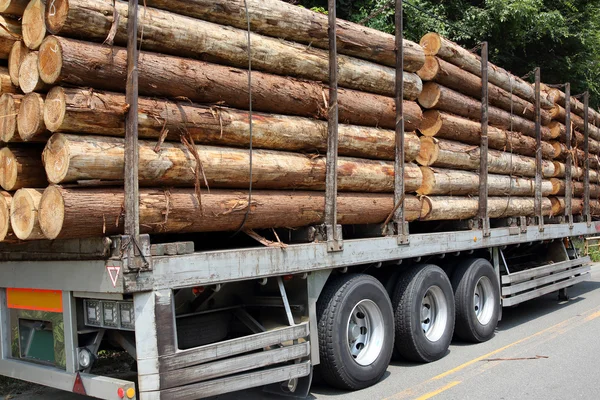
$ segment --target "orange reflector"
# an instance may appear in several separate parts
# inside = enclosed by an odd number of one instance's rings
[[[62,291],[30,289],[22,289],[8,288],[6,291],[8,308],[17,309],[41,311],[52,312],[63,312],[62,297]]]

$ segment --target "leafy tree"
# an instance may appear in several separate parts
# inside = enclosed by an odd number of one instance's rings
[[[542,66],[542,81],[548,83],[563,83],[569,81],[572,85],[572,93],[577,94],[589,89],[591,94],[591,104],[596,107],[600,104],[600,0],[406,0],[405,5],[405,34],[407,38],[417,42],[426,32],[435,31],[467,48],[472,48],[484,40],[489,42],[491,61],[521,76],[526,74],[537,66]],[[387,32],[394,32],[394,4],[367,21],[363,21],[374,12],[389,4],[391,0],[337,0],[338,16]],[[309,7],[327,7],[327,0],[298,0],[303,5]]]

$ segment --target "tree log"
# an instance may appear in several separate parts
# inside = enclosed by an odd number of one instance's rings
[[[433,56],[427,56],[424,67],[417,72],[423,81],[433,81],[441,85],[477,99],[481,99],[482,87],[482,82],[480,77],[462,69],[455,65]],[[535,108],[533,104],[492,84],[489,84],[489,103],[504,110],[523,117],[535,122]],[[546,110],[541,110],[541,119],[542,125],[548,125],[552,119]]]
[[[473,218],[477,216],[479,211],[479,202],[477,197],[443,197],[424,197],[422,200],[421,220],[425,221],[444,220],[460,220]],[[487,206],[490,218],[501,218],[521,216],[531,216],[535,215],[535,199],[526,197],[489,197]],[[552,205],[550,199],[542,197],[542,211],[545,216],[551,215],[552,211]]]
[[[565,178],[566,172],[566,166],[564,163],[557,161],[553,161],[555,171],[552,177],[557,178]],[[573,166],[572,171],[572,175],[573,179],[582,180],[584,176],[584,169],[580,167]],[[590,178],[590,182],[600,183],[600,174],[595,169],[590,169],[589,174]]]
[[[557,121],[552,121],[549,127],[553,133],[557,131],[557,139],[563,143],[566,143],[566,130],[564,125]],[[584,144],[584,135],[577,131],[572,131],[572,147],[576,147],[583,150]],[[600,153],[600,142],[591,138],[588,139],[590,153]]]
[[[550,179],[552,186],[552,195],[557,196],[564,196],[566,193],[566,184],[565,180],[554,178]],[[573,190],[572,195],[576,197],[583,197],[584,193],[584,186],[583,182],[573,181],[572,186]],[[596,198],[600,197],[600,186],[592,184],[590,186],[590,198]]]
[[[21,23],[13,19],[2,16],[0,16],[0,59],[8,59],[10,52],[14,42],[20,41],[22,37],[21,34],[22,34]]]
[[[556,88],[548,88],[547,92],[549,100],[554,103],[559,105],[564,108],[566,107],[566,97],[565,93]],[[579,100],[575,97],[571,96],[570,101],[570,107],[572,112],[576,114],[582,118],[584,117],[584,104]],[[590,107],[588,113],[589,111],[589,117],[593,124],[597,126],[600,124],[600,113],[599,113]]]
[[[481,124],[477,122],[438,110],[428,110],[423,115],[423,119],[419,131],[426,136],[452,140],[474,145],[479,145],[481,136]],[[488,128],[488,144],[490,148],[535,157],[537,144],[535,139],[521,134],[517,132],[511,132],[490,126]],[[545,159],[552,159],[554,155],[554,147],[549,143],[542,140],[542,154]]]
[[[12,191],[28,187],[45,187],[49,184],[44,171],[44,166],[41,159],[42,147],[35,146],[33,147],[13,147],[5,147],[0,150],[0,186],[5,190]]]
[[[0,96],[0,142],[9,142],[13,141],[18,137],[17,132],[17,121],[18,111],[23,95],[18,95],[6,93]]]
[[[552,215],[564,215],[566,212],[566,199],[563,197],[552,197],[550,198],[552,205]],[[578,215],[583,213],[584,204],[583,199],[572,198],[572,204],[571,202],[572,212],[573,215]]]
[[[24,11],[28,4],[30,0],[0,0],[0,14],[18,16],[22,16]]]
[[[52,183],[64,183],[91,180],[119,181],[123,179],[124,159],[124,139],[117,138],[55,134],[50,139],[43,153],[43,159],[48,179]],[[258,189],[302,189],[321,190],[325,188],[325,157],[256,149],[253,153],[253,186]],[[152,187],[157,185],[174,186],[194,186],[196,179],[194,172],[196,166],[195,157],[181,144],[164,142],[156,153],[156,143],[140,141],[140,160],[139,171],[140,185]],[[249,183],[249,150],[204,146],[195,146],[209,187],[246,188]],[[372,192],[394,192],[394,167],[392,162],[340,157],[338,167],[339,191]],[[417,166],[408,164],[405,173],[406,192],[414,192],[422,184],[422,174]]]
[[[17,238],[23,240],[38,240],[46,238],[41,229],[39,224],[38,213],[40,201],[42,196],[43,190],[33,189],[19,189],[13,196],[10,209],[11,216],[10,221],[13,231]]]
[[[552,110],[549,111],[553,119],[558,121],[564,124],[566,123],[566,110],[562,107],[560,105],[556,104]],[[571,121],[575,129],[577,129],[582,132],[584,131],[585,127],[584,119],[572,112],[571,115]],[[600,141],[600,128],[592,125],[591,120],[588,124],[589,128],[589,137]]]
[[[480,150],[479,146],[473,146],[462,143],[428,137],[421,137],[421,150],[417,160],[420,165],[465,170],[478,170],[480,163]],[[530,177],[534,177],[536,173],[536,160],[530,157],[493,150],[488,150],[488,172],[494,174],[523,176]],[[555,167],[554,162],[543,160],[542,164],[543,174],[544,177],[552,177],[555,172]]]
[[[471,73],[481,77],[481,60],[479,56],[461,47],[457,44],[446,39],[436,33],[429,33],[422,37],[420,43],[425,51],[425,55],[437,56]],[[532,85],[517,77],[505,70],[490,63],[488,70],[488,75],[489,82],[507,91],[512,93],[533,104],[535,103],[535,92]],[[545,109],[550,109],[553,105],[542,92],[541,101],[541,106]]]
[[[433,82],[428,82],[423,86],[423,90],[418,100],[422,107],[429,109],[437,109],[475,120],[481,120],[481,103],[476,100],[452,90]],[[490,124],[502,129],[516,131],[535,138],[535,123],[495,107],[489,107],[489,120]],[[551,139],[550,130],[546,127],[542,127],[542,139],[547,140]]]
[[[15,87],[19,87],[19,76],[20,66],[24,59],[30,51],[22,40],[14,42],[9,55],[8,60],[8,69],[10,77],[12,83]]]
[[[423,175],[423,183],[417,191],[418,195],[445,195],[460,196],[475,195],[479,193],[479,173],[473,172],[425,167],[421,167]],[[488,194],[491,196],[535,196],[535,180],[531,179],[489,174],[488,177]],[[542,183],[542,196],[552,195],[553,187],[551,180],[544,180]]]
[[[139,97],[139,138],[158,139],[164,132],[168,132],[166,140],[179,141],[182,130],[189,133],[195,143],[249,148],[249,116],[247,111],[210,106],[195,105],[185,101],[179,103]],[[127,108],[124,95],[84,89],[72,89],[55,87],[48,94],[45,102],[44,119],[46,127],[53,132],[97,134],[124,137]],[[258,148],[299,152],[327,152],[327,123],[319,120],[261,113],[253,113],[253,147]],[[395,156],[395,131],[339,124],[339,154],[352,157],[393,160]],[[421,143],[414,133],[405,133],[405,161],[410,162],[416,160]],[[37,113],[26,118],[38,118]]]
[[[12,200],[12,195],[7,192],[1,191],[0,194],[0,242],[4,241],[7,239],[13,239],[14,237],[10,223],[10,208]]]
[[[141,95],[176,98],[183,97],[193,101],[207,103],[222,103],[240,109],[248,109],[248,84],[246,71],[194,60],[142,52],[140,56],[139,69],[140,76],[139,89]],[[109,90],[124,91],[126,71],[126,50],[52,36],[46,38],[40,49],[40,74],[44,82],[55,85],[61,82]],[[253,105],[256,111],[274,112],[280,114],[310,116],[325,119],[327,111],[325,102],[328,97],[328,88],[322,84],[258,72],[253,72],[252,77]],[[339,89],[339,122],[356,125],[377,126],[393,129],[395,125],[395,107],[393,98],[345,89]],[[422,115],[418,105],[409,102],[405,110],[406,130],[412,130],[418,128]],[[94,73],[90,74],[89,65],[94,65]]]
[[[0,67],[0,94],[7,93],[19,93],[18,88],[17,88],[12,84],[10,76],[8,70],[8,68],[4,67]]]
[[[19,85],[22,91],[27,94],[36,91],[46,91],[49,87],[41,80],[38,68],[39,53],[36,51],[32,51],[25,56],[20,65],[19,70]]]
[[[247,30],[228,27],[153,8],[147,8],[139,13],[139,24],[143,27],[143,48],[148,51],[202,60],[247,69],[248,65],[247,48]],[[56,35],[79,38],[102,43],[110,36],[114,18],[113,9],[119,14],[113,43],[120,46],[127,46],[127,3],[122,1],[56,0],[46,4],[46,24],[49,32]],[[261,35],[255,34],[251,36],[252,69],[285,76],[293,76],[303,79],[329,82],[329,55],[327,51],[313,48]],[[342,55],[339,58],[339,86],[389,96],[395,96],[395,69]],[[406,99],[415,100],[422,89],[421,79],[414,73],[407,72],[404,76],[404,95]]]
[[[253,191],[250,212],[246,221],[245,219],[249,195],[245,192],[222,190],[214,190],[202,196],[202,207],[198,202],[192,189],[140,189],[140,232],[145,233],[178,233],[235,231],[245,222],[245,229],[292,228],[319,224],[323,223],[325,202],[324,193],[295,191]],[[123,190],[110,188],[96,189],[69,189],[51,186],[45,190],[40,206],[40,224],[48,239],[83,238],[119,234],[123,232],[123,220],[122,205],[124,201]],[[393,195],[383,194],[339,193],[337,208],[340,225],[383,223],[394,209]],[[408,222],[419,218],[421,206],[418,199],[413,196],[406,196],[405,215]]]
[[[264,35],[306,44],[317,48],[328,49],[328,19],[326,15],[277,0],[247,0],[251,30]],[[396,65],[395,36],[350,22],[337,19],[337,49],[339,53],[361,58],[392,67]],[[246,30],[248,23],[244,0],[146,0],[146,5],[167,10],[192,17]],[[424,62],[423,49],[416,43],[404,39],[404,69],[413,72],[419,71]]]
[[[46,35],[45,14],[45,1],[41,0],[31,0],[24,11],[22,16],[23,36],[23,40],[26,46],[32,50],[37,50],[41,44]]]
[[[555,150],[555,160],[566,162],[566,159],[569,152],[565,144],[556,141],[551,143]],[[574,165],[580,166],[584,166],[585,155],[584,151],[578,148],[572,149],[573,159]],[[589,159],[591,168],[598,168],[600,165],[598,156],[590,153]]]
[[[24,141],[30,141],[36,139],[38,139],[46,134],[46,129],[43,116],[44,114],[44,96],[37,93],[29,93],[22,98],[17,119],[17,125],[20,138]]]

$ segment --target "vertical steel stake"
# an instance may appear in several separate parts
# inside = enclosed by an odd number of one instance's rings
[[[396,65],[395,97],[396,107],[396,124],[395,128],[396,138],[395,163],[395,190],[394,203],[397,207],[394,217],[395,226],[398,234],[398,244],[404,244],[408,243],[408,225],[405,220],[404,210],[405,194],[405,185],[404,178],[405,164],[404,131],[403,104],[404,86],[403,88],[404,75],[403,68],[404,62],[403,39],[403,9],[402,0],[396,0],[395,27]]]
[[[572,174],[572,169],[573,157],[571,153],[572,149],[572,140],[571,117],[571,90],[570,83],[565,83],[565,102],[566,118],[565,122],[567,155],[566,159],[565,186],[565,215],[570,228],[573,228],[572,197],[573,193]]]
[[[589,188],[590,181],[589,170],[590,166],[589,157],[589,93],[587,90],[584,94],[584,217],[588,226],[591,226],[590,203],[590,186]]]
[[[480,225],[483,231],[484,236],[490,236],[490,225],[488,211],[488,121],[488,109],[489,105],[488,90],[488,43],[483,41],[481,52],[481,62],[482,72],[481,70],[482,84],[481,111],[481,131],[480,152],[479,191],[479,217]]]
[[[539,67],[535,69],[535,120],[536,142],[536,165],[535,188],[535,214],[538,219],[539,230],[544,231],[544,220],[542,202],[542,167],[541,136],[541,71]]]
[[[124,204],[125,212],[125,221],[124,232],[131,240],[128,252],[128,268],[134,269],[136,243],[139,239],[139,184],[138,175],[139,159],[138,136],[138,50],[137,45],[138,17],[138,0],[128,0],[128,20],[127,69],[126,98],[129,108],[126,119],[124,184],[125,198]]]
[[[338,67],[336,32],[336,0],[328,0],[329,32],[329,95],[328,118],[328,139],[326,175],[325,223],[325,226],[329,251],[342,251],[341,234],[341,229],[338,230],[337,221],[337,176],[338,154]]]

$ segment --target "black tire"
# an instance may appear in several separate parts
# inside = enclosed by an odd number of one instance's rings
[[[439,359],[446,355],[453,336],[454,322],[454,299],[451,284],[445,272],[440,268],[434,265],[417,265],[402,275],[397,283],[392,302],[394,310],[395,322],[395,349],[400,356],[407,360],[419,362],[431,362]],[[439,323],[434,328],[436,336],[431,340],[427,336],[430,332],[426,333],[422,324],[421,315],[426,295],[431,296],[431,291],[435,292],[440,301],[436,307],[440,310],[438,322],[431,318],[428,323]]]
[[[392,353],[394,336],[393,315],[391,304],[385,289],[379,281],[371,276],[362,274],[347,274],[339,277],[329,282],[323,291],[317,303],[317,310],[320,357],[320,368],[321,377],[331,386],[346,390],[357,390],[371,386],[381,379],[388,367]],[[370,300],[380,310],[383,324],[377,331],[383,337],[381,348],[375,360],[368,365],[360,365],[350,352],[350,341],[348,331],[350,318],[357,305],[364,300]]]
[[[466,260],[460,264],[455,271],[452,280],[455,296],[456,318],[455,336],[465,341],[477,343],[484,342],[493,337],[498,322],[500,310],[500,289],[496,272],[492,266],[487,260],[479,258]],[[492,285],[486,289],[484,294],[480,294],[478,289],[478,296],[482,302],[475,304],[475,292],[478,282],[487,280]],[[478,318],[477,312],[483,313],[480,317],[483,321]]]

